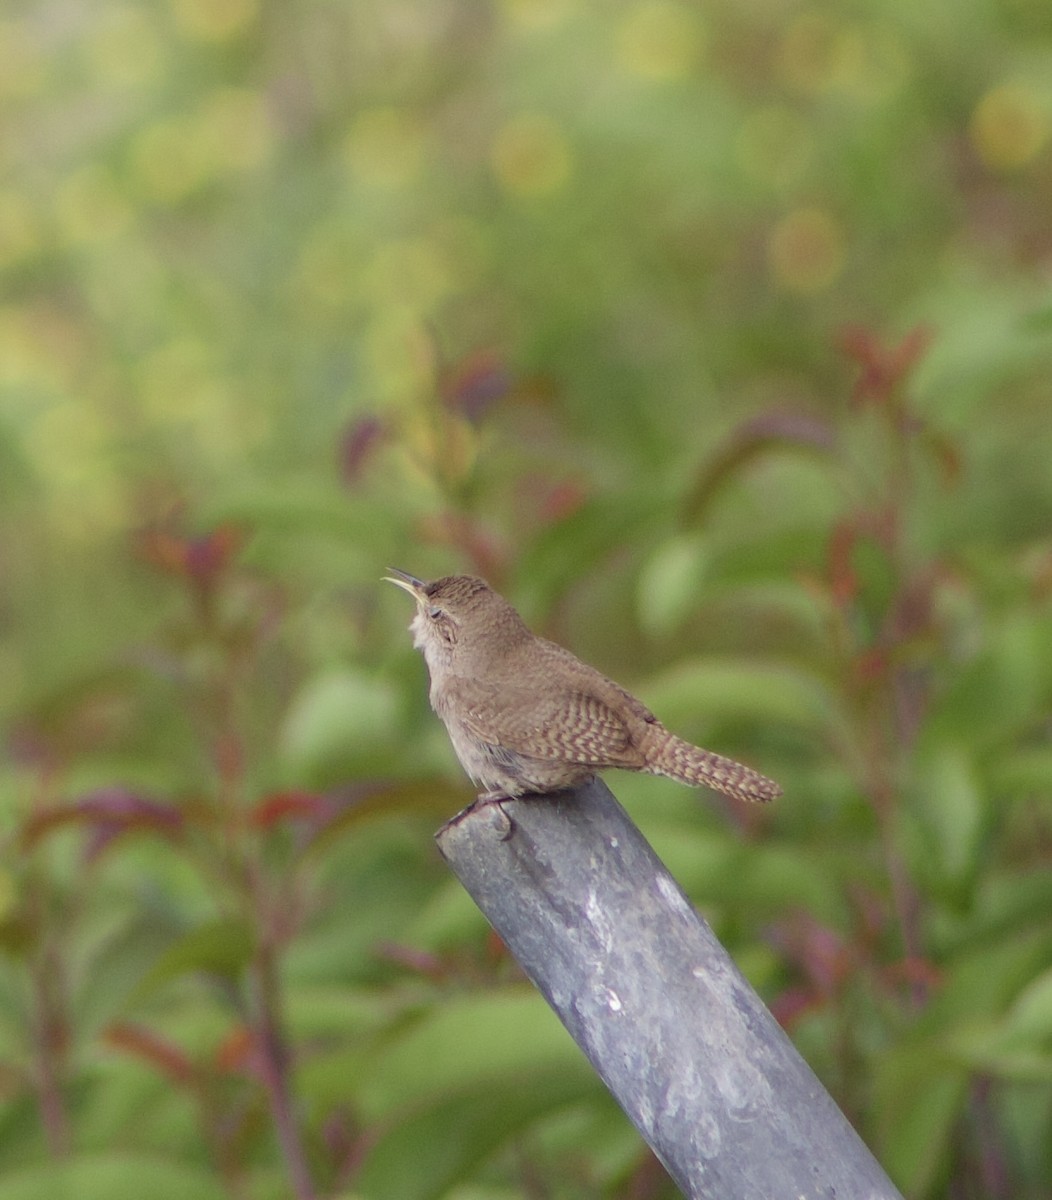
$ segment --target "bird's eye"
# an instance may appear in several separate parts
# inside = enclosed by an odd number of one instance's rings
[[[435,605],[428,606],[427,613],[428,617],[433,620],[437,620],[442,614],[442,609]]]

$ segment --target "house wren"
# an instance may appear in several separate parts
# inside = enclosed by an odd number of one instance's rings
[[[598,771],[612,767],[667,776],[690,786],[705,785],[741,800],[768,801],[782,794],[779,785],[744,765],[684,741],[668,731],[644,705],[611,680],[563,648],[531,633],[515,609],[478,577],[449,576],[429,583],[394,569],[386,579],[413,595],[418,610],[409,628],[430,669],[430,704],[445,724],[458,759],[473,782],[485,789],[483,800],[557,791],[578,785]]]

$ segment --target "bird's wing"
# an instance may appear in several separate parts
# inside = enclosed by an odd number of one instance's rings
[[[646,708],[623,693],[632,705],[624,716],[618,711],[621,689],[596,673],[601,682],[619,694],[604,698],[605,689],[587,685],[592,681],[574,680],[570,686],[556,689],[527,688],[513,685],[502,687],[464,678],[457,680],[458,716],[473,735],[490,744],[542,760],[567,761],[588,765],[640,765],[641,759],[631,728],[645,718],[653,719]]]

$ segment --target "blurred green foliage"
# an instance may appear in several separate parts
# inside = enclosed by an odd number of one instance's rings
[[[671,1186],[431,850],[430,831],[471,796],[427,703],[423,667],[405,635],[406,601],[377,583],[385,567],[483,573],[543,629],[633,688],[682,734],[749,761],[785,784],[785,799],[763,813],[705,801],[660,780],[621,776],[610,781],[908,1196],[1037,1200],[1052,1187],[1052,294],[1052,9],[1043,1],[535,0],[10,0],[0,17],[0,694],[6,751],[0,770],[0,1172],[4,1200],[325,1196],[376,1200],[666,1198]]]

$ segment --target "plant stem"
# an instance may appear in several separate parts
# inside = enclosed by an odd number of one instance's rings
[[[260,946],[250,972],[250,977],[255,993],[256,1029],[262,1074],[274,1126],[291,1187],[296,1200],[313,1200],[316,1196],[298,1126],[295,1120],[289,1074],[289,1055],[280,1020],[280,987],[273,947],[265,942]]]
[[[33,968],[32,980],[37,1014],[34,1031],[37,1066],[35,1079],[42,1125],[49,1153],[55,1159],[66,1158],[70,1149],[70,1128],[62,1087],[62,1070],[66,1032],[60,997],[56,994],[61,986],[61,967],[53,948],[46,946]]]

